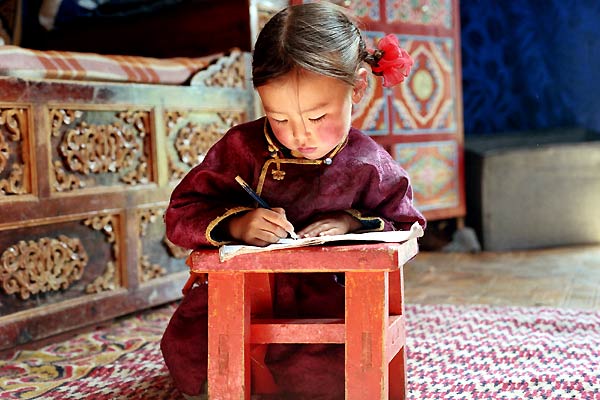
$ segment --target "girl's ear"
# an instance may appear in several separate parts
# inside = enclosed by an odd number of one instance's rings
[[[367,75],[368,73],[367,69],[362,67],[358,69],[356,76],[355,84],[353,88],[352,95],[352,101],[354,104],[359,103],[362,98],[366,90],[368,83]]]

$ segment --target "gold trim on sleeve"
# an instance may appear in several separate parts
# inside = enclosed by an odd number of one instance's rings
[[[364,232],[383,231],[385,227],[385,224],[382,218],[378,217],[366,217],[362,216],[361,212],[357,210],[353,209],[349,209],[347,210],[343,210],[347,213],[351,215],[355,218],[362,222],[363,221],[377,221],[380,225],[376,228],[372,229],[359,230],[356,232]]]
[[[233,243],[233,241],[217,241],[213,240],[211,234],[217,225],[226,218],[230,216],[241,212],[248,211],[252,210],[254,208],[246,207],[236,207],[226,211],[224,214],[216,218],[210,222],[206,230],[206,238],[209,243],[214,246],[220,246],[226,244]]]

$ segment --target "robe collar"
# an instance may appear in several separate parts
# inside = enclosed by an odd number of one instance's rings
[[[309,165],[321,165],[328,166],[332,164],[334,157],[347,145],[349,132],[348,132],[336,147],[322,158],[315,160],[311,160],[301,157],[294,157],[291,151],[279,143],[274,136],[270,128],[267,118],[265,118],[263,131],[267,143],[267,147],[269,158],[266,159],[262,167],[258,181],[257,190],[256,190],[259,195],[262,193],[263,186],[269,170],[274,181],[282,181],[285,177],[286,172],[282,168],[282,164]],[[275,168],[271,168],[273,163]]]
[[[299,155],[294,154],[294,152],[286,148],[277,141],[273,133],[267,118],[265,118],[264,121],[264,130],[263,128],[265,138],[268,144],[268,151],[271,158],[277,160],[282,161],[293,162],[294,159],[302,159],[302,164],[314,164],[318,165],[322,164],[329,165],[333,164],[333,158],[347,145],[349,130],[344,136],[338,145],[322,158],[321,159],[313,160],[304,159]],[[279,162],[277,162],[277,168],[279,171],[280,167]],[[290,155],[288,157],[284,152],[284,150]]]

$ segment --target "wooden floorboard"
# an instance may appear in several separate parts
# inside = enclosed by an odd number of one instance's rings
[[[595,245],[508,252],[452,253],[423,251],[414,259],[405,266],[405,294],[407,303],[432,304],[479,304],[529,306],[546,306],[572,308],[600,309],[600,245]]]

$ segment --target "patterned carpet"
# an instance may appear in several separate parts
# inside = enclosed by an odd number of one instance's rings
[[[409,399],[600,399],[600,312],[585,310],[571,310],[544,308],[495,307],[489,306],[409,305],[407,309],[409,364]],[[157,344],[174,308],[173,304],[134,316],[119,320],[107,328],[80,335],[69,341],[47,346],[35,351],[19,351],[0,362],[0,399],[133,399],[156,400],[180,399],[179,393],[173,388]]]
[[[106,328],[97,331],[79,335],[72,340],[43,347],[36,351],[27,350],[18,352],[8,359],[0,361],[0,399],[104,399],[108,400],[121,399],[165,400],[181,398],[177,390],[173,387],[159,349],[159,341],[171,315],[175,309],[173,304],[164,307],[141,313],[133,317],[123,318]]]

